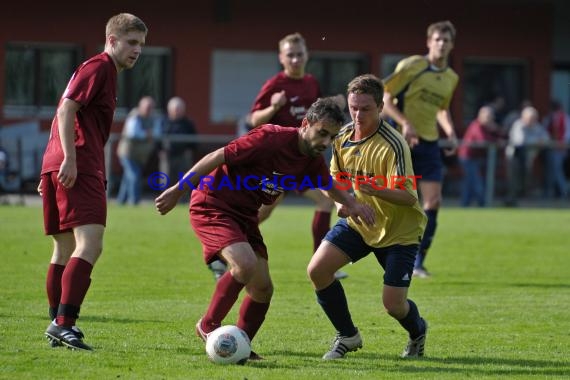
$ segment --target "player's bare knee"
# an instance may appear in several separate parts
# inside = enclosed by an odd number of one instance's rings
[[[93,244],[91,245],[78,245],[75,251],[72,256],[78,257],[88,262],[93,265],[94,265],[97,260],[102,254],[102,244]]]
[[[324,288],[326,284],[328,284],[334,280],[334,271],[328,270],[321,265],[310,262],[307,270],[307,274],[316,289]]]
[[[257,257],[253,256],[235,261],[231,267],[231,272],[233,277],[238,281],[245,284],[249,283],[254,276],[256,272],[257,268]]]
[[[247,291],[250,297],[255,301],[261,303],[269,303],[272,298],[274,290],[273,285],[270,281],[266,284],[260,285],[256,284],[256,286],[248,287]]]

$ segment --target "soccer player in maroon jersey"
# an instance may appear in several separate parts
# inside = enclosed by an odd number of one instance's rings
[[[168,213],[187,190],[192,189],[190,205],[190,221],[195,232],[202,244],[204,260],[208,263],[220,258],[229,264],[229,268],[216,283],[215,290],[207,310],[196,326],[197,335],[205,341],[209,333],[218,328],[237,300],[241,290],[245,288],[247,293],[241,304],[237,325],[253,339],[265,319],[273,291],[273,287],[268,267],[268,253],[259,229],[258,209],[263,204],[270,205],[278,199],[284,191],[285,184],[300,183],[307,179],[313,184],[320,183],[330,197],[342,204],[347,213],[367,224],[374,224],[374,215],[369,207],[359,203],[348,193],[340,190],[334,186],[322,153],[338,133],[344,120],[344,115],[336,103],[329,98],[320,98],[309,108],[299,128],[264,125],[231,142],[226,146],[208,154],[193,166],[178,183],[164,191],[155,201],[157,210],[162,214]],[[249,359],[259,359],[254,352]],[[264,177],[270,180],[264,184]]]
[[[50,136],[43,158],[40,183],[38,187],[43,203],[45,234],[53,236],[54,248],[47,274],[46,287],[49,304],[49,313],[52,320],[45,333],[53,346],[64,345],[73,349],[92,350],[83,340],[83,333],[74,326],[90,284],[92,269],[101,253],[104,229],[106,222],[106,204],[104,148],[109,136],[117,100],[117,74],[124,69],[131,69],[138,59],[148,31],[143,21],[132,14],[122,13],[109,18],[106,27],[105,51],[86,61],[75,71],[62,96],[52,123]]]
[[[309,56],[305,40],[301,34],[294,33],[286,36],[279,41],[279,61],[283,67],[282,71],[267,80],[263,85],[255,100],[250,113],[252,126],[256,127],[266,123],[299,128],[308,108],[322,95],[318,82],[315,77],[305,72]],[[330,228],[331,212],[335,203],[318,191],[308,190],[300,192],[315,203],[315,211],[312,223],[313,247],[313,253],[317,249],[322,239]],[[282,197],[271,205],[264,205],[259,209],[260,222],[266,220],[282,199]],[[209,265],[210,269],[218,276],[223,273],[224,267],[223,263],[215,262]],[[337,271],[337,278],[347,277],[346,273]],[[337,102],[344,101],[343,95],[337,95]]]

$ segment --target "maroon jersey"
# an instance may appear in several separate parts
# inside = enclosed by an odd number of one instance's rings
[[[77,113],[75,119],[75,141],[77,168],[78,173],[93,175],[105,179],[105,171],[104,148],[109,136],[116,104],[117,70],[113,61],[107,53],[101,53],[84,62],[73,74],[61,99],[60,103],[66,98],[73,100],[81,104],[81,108]],[[64,157],[58,129],[58,120],[56,115],[53,120],[49,140],[44,154],[41,174],[59,170]]]
[[[280,92],[284,89],[287,99],[286,104],[278,110],[269,122],[278,125],[294,127],[300,127],[302,120],[310,106],[321,96],[320,88],[316,79],[311,74],[305,74],[302,79],[295,79],[286,76],[284,72],[280,72],[265,82],[255,100],[251,112],[266,108],[271,105],[271,96],[275,93]]]
[[[225,164],[219,167],[209,174],[209,179],[203,181],[192,194],[191,207],[196,203],[200,202],[202,208],[206,206],[226,211],[232,214],[240,214],[248,217],[256,216],[261,204],[272,204],[280,194],[287,190],[292,190],[302,187],[327,188],[331,183],[329,171],[322,155],[315,157],[304,155],[299,148],[298,128],[284,127],[268,124],[255,129],[249,133],[231,142],[224,148]]]

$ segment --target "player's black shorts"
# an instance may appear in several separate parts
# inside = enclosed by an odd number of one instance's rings
[[[327,234],[324,239],[328,241],[340,249],[349,257],[352,262],[356,262],[365,257],[372,252],[384,270],[384,284],[396,287],[409,287],[411,281],[415,258],[418,251],[418,244],[408,245],[395,245],[379,248],[375,248],[366,244],[359,233],[353,229],[347,224],[346,219],[340,219],[337,223]]]
[[[415,176],[420,176],[419,180],[427,181],[442,182],[443,178],[443,163],[441,159],[441,154],[439,145],[437,140],[435,141],[429,141],[420,139],[419,143],[411,149],[413,167]]]

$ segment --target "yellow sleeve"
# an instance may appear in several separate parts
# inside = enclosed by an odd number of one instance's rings
[[[340,154],[339,154],[337,149],[336,142],[332,144],[332,155],[330,163],[330,168],[329,170],[331,175],[334,178],[339,171],[339,165],[338,160],[341,159]]]
[[[390,184],[390,188],[394,189],[395,188],[400,189],[405,188],[407,192],[413,195],[417,198],[417,194],[416,190],[417,184],[416,179],[414,179],[414,175],[412,167],[411,156],[402,151],[399,155],[397,151],[391,151],[391,153],[386,155],[385,159],[386,163],[386,177]]]
[[[385,91],[389,93],[394,97],[398,95],[417,75],[427,67],[427,60],[421,56],[411,56],[400,61],[397,66],[394,72],[383,80]]]

